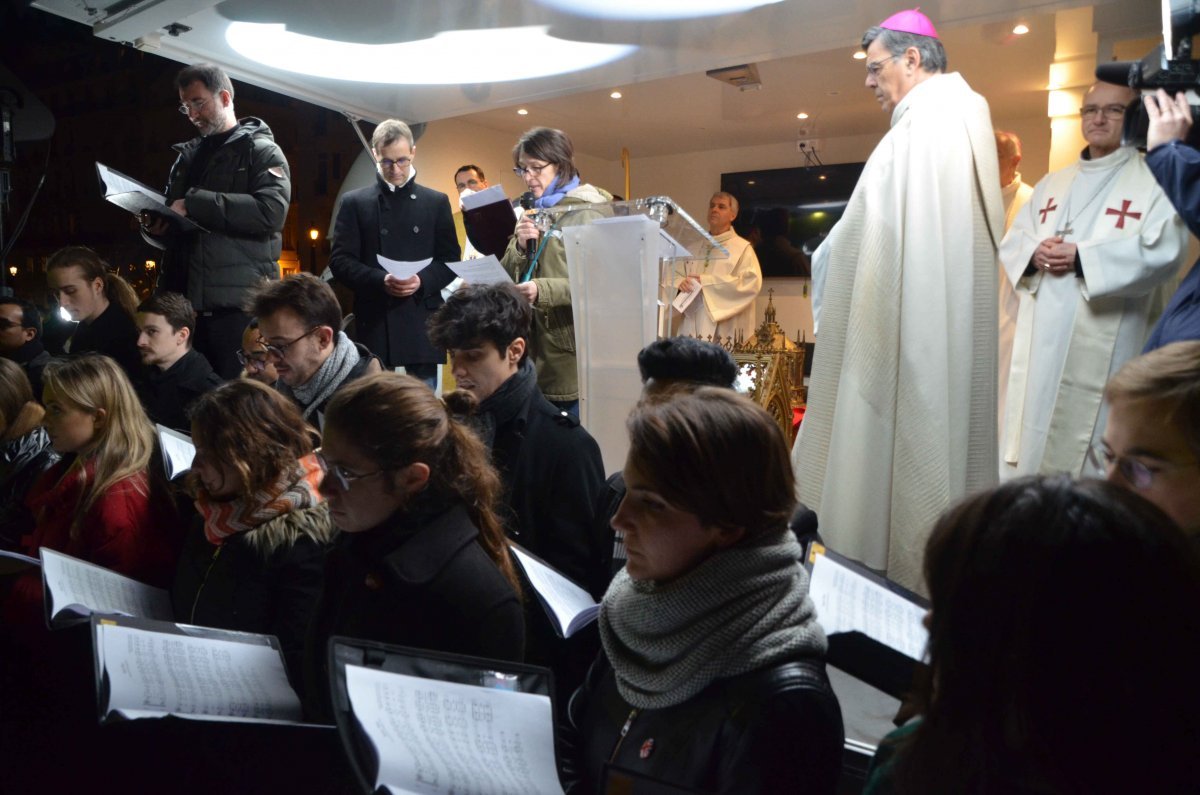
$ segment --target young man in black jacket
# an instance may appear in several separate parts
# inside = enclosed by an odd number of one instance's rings
[[[136,320],[138,329],[137,348],[144,368],[134,385],[151,421],[190,434],[190,421],[186,413],[193,400],[222,383],[207,359],[191,346],[197,317],[191,303],[182,294],[168,292],[155,295],[139,304]]]

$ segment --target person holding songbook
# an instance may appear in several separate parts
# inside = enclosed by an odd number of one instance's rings
[[[925,548],[924,569],[932,604],[928,615],[930,683],[920,697],[922,718],[892,732],[879,747],[864,791],[867,795],[961,793],[1194,793],[1200,772],[1200,689],[1196,688],[1194,650],[1200,646],[1200,557],[1179,528],[1153,504],[1114,484],[1052,476],[1019,479],[965,500],[938,520]]]
[[[484,443],[425,385],[411,376],[383,372],[357,380],[334,394],[326,413],[320,456],[327,472],[320,491],[328,500],[333,521],[342,533],[326,561],[324,590],[305,645],[304,672],[307,710],[313,718],[328,719],[327,642],[336,635],[500,660],[521,661],[524,647],[524,624],[519,585],[497,509],[501,485]],[[465,392],[457,400],[472,400]]]
[[[598,620],[604,650],[570,704],[563,738],[562,779],[570,794],[602,792],[608,764],[685,790],[718,793],[835,793],[841,765],[843,732],[840,709],[825,673],[826,638],[808,593],[808,577],[800,563],[803,551],[786,525],[795,505],[792,469],[783,433],[766,411],[728,389],[705,387],[692,391],[644,398],[627,419],[630,447],[624,470],[626,494],[611,524],[624,536],[628,560],[603,597]]]
[[[277,636],[287,659],[298,663],[306,629],[321,589],[325,554],[335,535],[327,504],[318,491],[324,472],[313,450],[312,438],[295,405],[271,388],[246,378],[227,383],[199,397],[192,406],[192,436],[196,451],[188,481],[199,519],[186,539],[171,592],[176,619],[186,623]]]

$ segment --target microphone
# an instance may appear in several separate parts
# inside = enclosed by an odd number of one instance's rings
[[[520,198],[520,205],[523,210],[528,211],[533,209],[535,199],[534,194],[530,191],[526,191]],[[525,253],[528,260],[532,260],[535,250],[536,242],[536,238],[531,238],[526,243],[526,249]]]

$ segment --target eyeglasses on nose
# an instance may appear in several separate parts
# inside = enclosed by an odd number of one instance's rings
[[[198,113],[213,97],[209,97],[201,100],[191,100],[183,102],[178,108],[179,112],[184,115],[189,115],[192,113]]]
[[[406,168],[412,161],[412,157],[403,157],[394,160],[385,158],[378,161],[382,169],[386,170],[390,170],[393,168]]]
[[[237,349],[235,354],[240,364],[245,368],[250,368],[261,369],[267,366],[267,352],[246,354],[242,349]]]
[[[265,339],[259,338],[259,344],[263,346],[265,353],[269,356],[273,356],[282,359],[290,346],[309,336],[322,327],[316,326],[303,334],[289,341],[276,344],[271,343]]]
[[[521,167],[517,167],[513,168],[513,172],[519,177],[529,176],[533,176],[538,174],[549,167],[549,163],[538,166],[532,165]]]
[[[1092,105],[1085,106],[1080,109],[1080,116],[1085,119],[1095,117],[1102,113],[1107,120],[1117,120],[1124,117],[1126,110],[1125,106],[1116,104],[1104,106],[1103,107]]]
[[[326,472],[327,477],[332,477],[339,490],[343,492],[349,491],[352,484],[356,481],[380,474],[385,469],[378,469],[371,472],[359,474],[352,473],[340,464],[330,464],[322,452],[317,451],[316,455],[321,465]]]
[[[871,77],[878,77],[885,65],[900,56],[894,55],[889,56],[889,57],[873,62],[866,64],[866,70]]]

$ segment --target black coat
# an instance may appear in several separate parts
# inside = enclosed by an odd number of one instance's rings
[[[135,383],[137,393],[151,421],[190,434],[190,421],[187,415],[187,410],[195,399],[222,383],[221,377],[215,373],[209,361],[200,352],[189,349],[186,354],[165,371],[153,366],[143,368],[139,378]]]
[[[569,721],[562,733],[562,778],[570,795],[599,792],[606,762],[685,789],[708,793],[832,795],[837,789],[844,737],[840,708],[820,660],[802,657],[713,683],[686,702],[669,708],[639,710],[630,722],[624,739],[619,736],[633,709],[619,694],[613,669],[602,655],[569,705]]]
[[[334,275],[354,292],[356,339],[378,355],[389,368],[417,364],[442,364],[447,352],[431,345],[425,328],[429,316],[443,304],[441,290],[455,278],[445,263],[462,259],[447,195],[415,183],[415,178],[393,192],[377,175],[376,184],[344,194],[335,224],[330,263]],[[412,296],[401,298],[389,296],[383,288],[386,271],[377,263],[377,254],[397,261],[416,261],[432,258],[433,262],[420,273],[421,286]]]
[[[14,352],[6,356],[21,366],[29,379],[35,400],[42,402],[43,382],[42,375],[45,368],[52,356],[44,347],[40,339],[36,339],[26,343]]]
[[[34,519],[24,504],[25,495],[41,474],[59,460],[59,454],[52,449],[46,430],[40,425],[22,436],[0,444],[0,549],[18,550],[20,538],[34,530]]]
[[[137,349],[138,330],[133,319],[116,302],[110,302],[108,308],[90,323],[80,322],[70,340],[69,356],[92,352],[101,353],[114,359],[133,381],[141,369],[140,355]]]
[[[326,502],[317,506],[282,516],[253,529],[230,537],[219,547],[208,542],[199,520],[185,541],[172,588],[173,609],[178,622],[217,628],[274,635],[279,639],[286,658],[293,666],[298,665],[307,629],[314,613],[324,573],[324,562],[334,534]]]
[[[521,603],[513,588],[476,539],[479,533],[463,506],[455,505],[445,510],[398,514],[370,531],[341,535],[326,560],[324,588],[304,649],[304,674],[306,707],[312,717],[329,721],[327,646],[330,637],[336,635],[499,660],[522,661],[524,652],[524,627]]]

